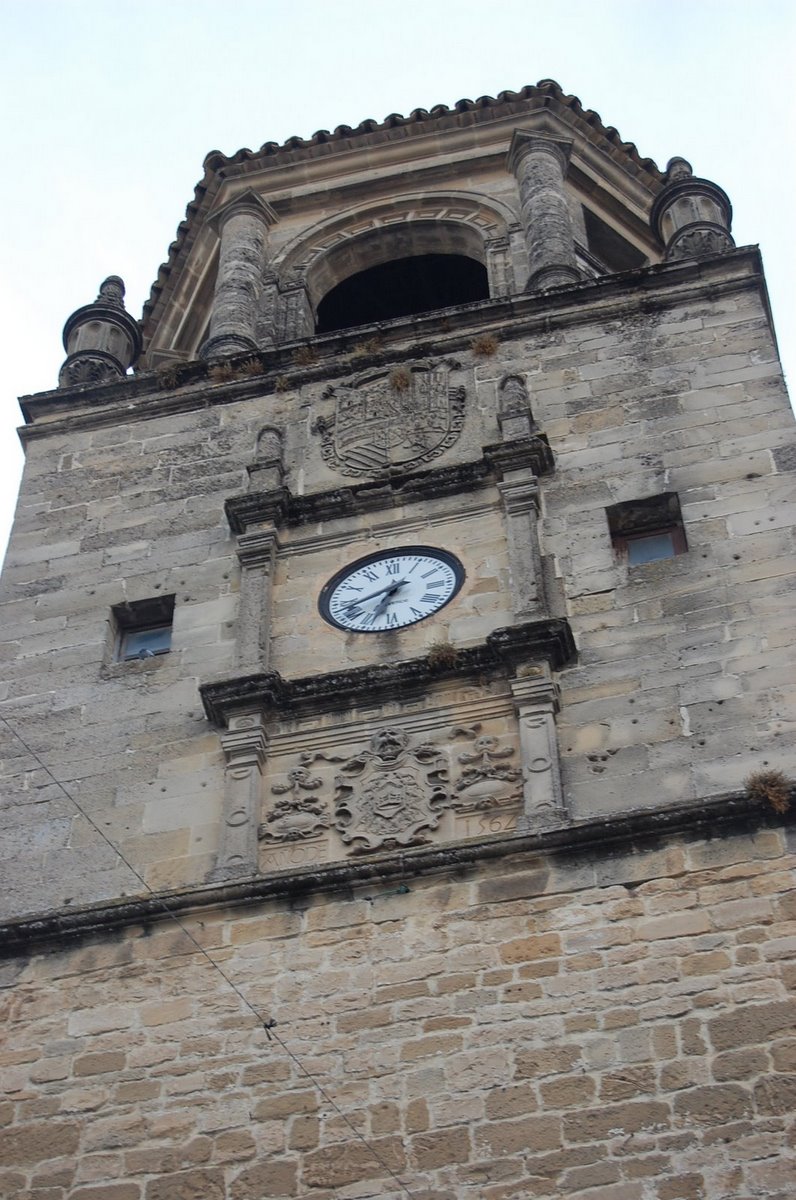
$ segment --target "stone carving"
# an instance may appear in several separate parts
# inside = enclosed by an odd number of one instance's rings
[[[416,845],[429,841],[428,833],[439,826],[440,813],[449,803],[446,760],[437,747],[426,743],[411,748],[407,733],[400,728],[386,727],[374,733],[367,748],[343,762],[335,780],[335,826],[344,842],[354,853]]]
[[[59,375],[59,387],[64,387],[111,382],[123,378],[124,373],[110,357],[97,352],[96,357],[86,352],[65,362]]]
[[[734,248],[734,241],[727,232],[716,228],[697,228],[686,232],[676,237],[667,253],[667,259],[674,261],[686,258],[698,258],[727,253]]]
[[[325,462],[343,475],[370,475],[400,470],[426,462],[438,456],[455,443],[463,426],[465,411],[465,392],[463,387],[451,387],[449,366],[443,363],[370,374],[351,384],[331,387],[325,395],[335,401],[335,416],[318,418],[314,426],[322,441],[321,451]]]
[[[515,416],[526,413],[529,407],[529,399],[526,385],[523,379],[517,375],[510,375],[503,378],[499,386],[500,400],[500,413],[505,416]]]
[[[457,758],[463,768],[455,785],[456,797],[451,806],[458,812],[482,811],[519,805],[522,798],[522,770],[508,762],[516,753],[514,747],[501,747],[496,737],[481,733],[481,724],[470,727],[455,727],[451,732],[451,737],[464,737],[473,742],[472,750],[460,752]]]
[[[272,794],[282,797],[274,805],[265,822],[259,826],[258,835],[261,840],[273,843],[306,840],[319,836],[330,824],[327,814],[327,802],[312,794],[323,786],[323,779],[312,776],[307,766],[299,766],[288,771],[286,784],[274,784],[271,789]]]
[[[109,276],[100,285],[96,303],[102,303],[124,309],[124,303],[125,287],[122,279],[117,276]]]

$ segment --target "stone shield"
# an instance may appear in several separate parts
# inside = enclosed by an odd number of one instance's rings
[[[450,369],[444,364],[431,367],[400,368],[368,376],[353,384],[334,387],[328,394],[336,401],[334,418],[318,422],[317,428],[322,438],[322,456],[331,467],[345,475],[371,475],[417,465],[440,455],[456,441],[464,421],[464,388],[450,386]]]

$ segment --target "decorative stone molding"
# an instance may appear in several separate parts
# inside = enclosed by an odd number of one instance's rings
[[[520,664],[547,663],[550,669],[560,669],[574,657],[575,649],[571,630],[566,620],[556,618],[540,620],[496,630],[483,643],[458,650],[453,661],[438,665],[426,657],[385,664],[377,664],[341,671],[286,680],[277,672],[259,672],[201,685],[199,690],[208,720],[221,728],[242,712],[301,714],[346,710],[366,696],[372,704],[399,694],[404,698],[425,693],[431,685],[445,678],[513,675]]]
[[[572,145],[569,141],[519,129],[514,131],[507,158],[507,169],[515,175],[519,187],[522,221],[528,254],[529,274],[526,291],[541,291],[577,282],[582,278],[576,262],[575,243],[571,215],[564,183]]]
[[[122,278],[111,275],[102,282],[96,301],[78,309],[68,318],[63,331],[63,343],[68,355],[59,373],[59,388],[112,382],[122,378],[137,359],[142,345],[141,333],[138,323],[124,308],[125,287]]]
[[[263,339],[263,330],[257,328],[258,305],[266,261],[266,231],[277,219],[274,209],[253,192],[248,190],[208,217],[208,224],[218,232],[221,242],[218,272],[208,338],[201,351],[201,357],[208,359],[224,358],[245,350],[258,350],[258,334]],[[275,344],[275,336],[272,330],[266,344]]]
[[[678,846],[698,840],[751,834],[758,830],[781,831],[782,840],[796,821],[796,788],[787,814],[778,814],[744,792],[730,792],[691,801],[602,816],[588,820],[447,845],[435,844],[338,862],[317,863],[275,875],[257,875],[176,891],[127,897],[8,921],[0,926],[0,959],[22,956],[41,946],[74,944],[78,940],[188,914],[271,900],[301,899],[341,888],[377,884],[381,887],[463,868],[516,855],[526,862],[529,855],[567,853],[593,863],[601,854],[660,847],[662,838],[676,839]]]
[[[728,197],[723,190],[711,181],[693,176],[691,165],[684,158],[672,158],[667,167],[666,183],[653,204],[650,217],[651,225],[665,246],[665,256],[667,260],[708,257],[723,254],[733,249],[735,244],[731,234],[732,208]]]
[[[543,829],[562,824],[567,820],[560,775],[560,759],[555,727],[555,715],[559,707],[559,690],[546,664],[537,664],[529,668],[524,676],[510,682],[519,725],[523,776],[524,810],[518,828],[530,831]]]
[[[218,863],[209,878],[214,881],[255,874],[258,866],[258,849],[257,830],[261,801],[261,778],[267,755],[268,740],[262,715],[256,712],[231,716],[227,730],[220,738],[226,761],[222,824]]]
[[[225,500],[225,512],[232,532],[239,534],[265,523],[293,526],[353,516],[485,487],[512,471],[520,471],[538,477],[550,474],[554,468],[553,454],[544,434],[486,446],[481,459],[451,467],[434,468],[420,473],[396,473],[386,478],[304,495],[294,495],[284,486],[265,492],[249,492]]]

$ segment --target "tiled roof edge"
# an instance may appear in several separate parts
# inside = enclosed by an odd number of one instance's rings
[[[451,106],[439,104],[429,109],[415,108],[407,117],[393,112],[380,122],[365,118],[356,128],[341,124],[332,131],[318,130],[308,140],[294,135],[282,143],[267,141],[256,152],[243,147],[230,157],[217,150],[210,151],[205,157],[203,178],[195,185],[193,200],[187,205],[185,218],[178,227],[175,238],[169,247],[167,260],[160,265],[157,276],[143,309],[142,322],[145,332],[160,295],[166,286],[176,260],[188,242],[194,215],[202,205],[206,194],[214,181],[220,182],[226,168],[291,153],[405,126],[414,126],[453,115],[481,111],[542,96],[548,96],[572,111],[615,147],[623,152],[642,170],[661,180],[663,175],[654,160],[640,156],[634,143],[623,141],[616,128],[604,126],[598,113],[590,109],[584,109],[578,96],[566,95],[556,81],[547,78],[534,85],[526,85],[518,91],[503,90],[496,97],[482,96],[475,100],[461,99]]]

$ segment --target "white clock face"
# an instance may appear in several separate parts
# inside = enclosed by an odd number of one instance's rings
[[[425,546],[410,546],[371,554],[338,572],[324,587],[319,598],[319,612],[331,624],[348,632],[379,633],[408,626],[435,614],[457,594],[464,580],[464,570],[458,559],[449,552]]]

